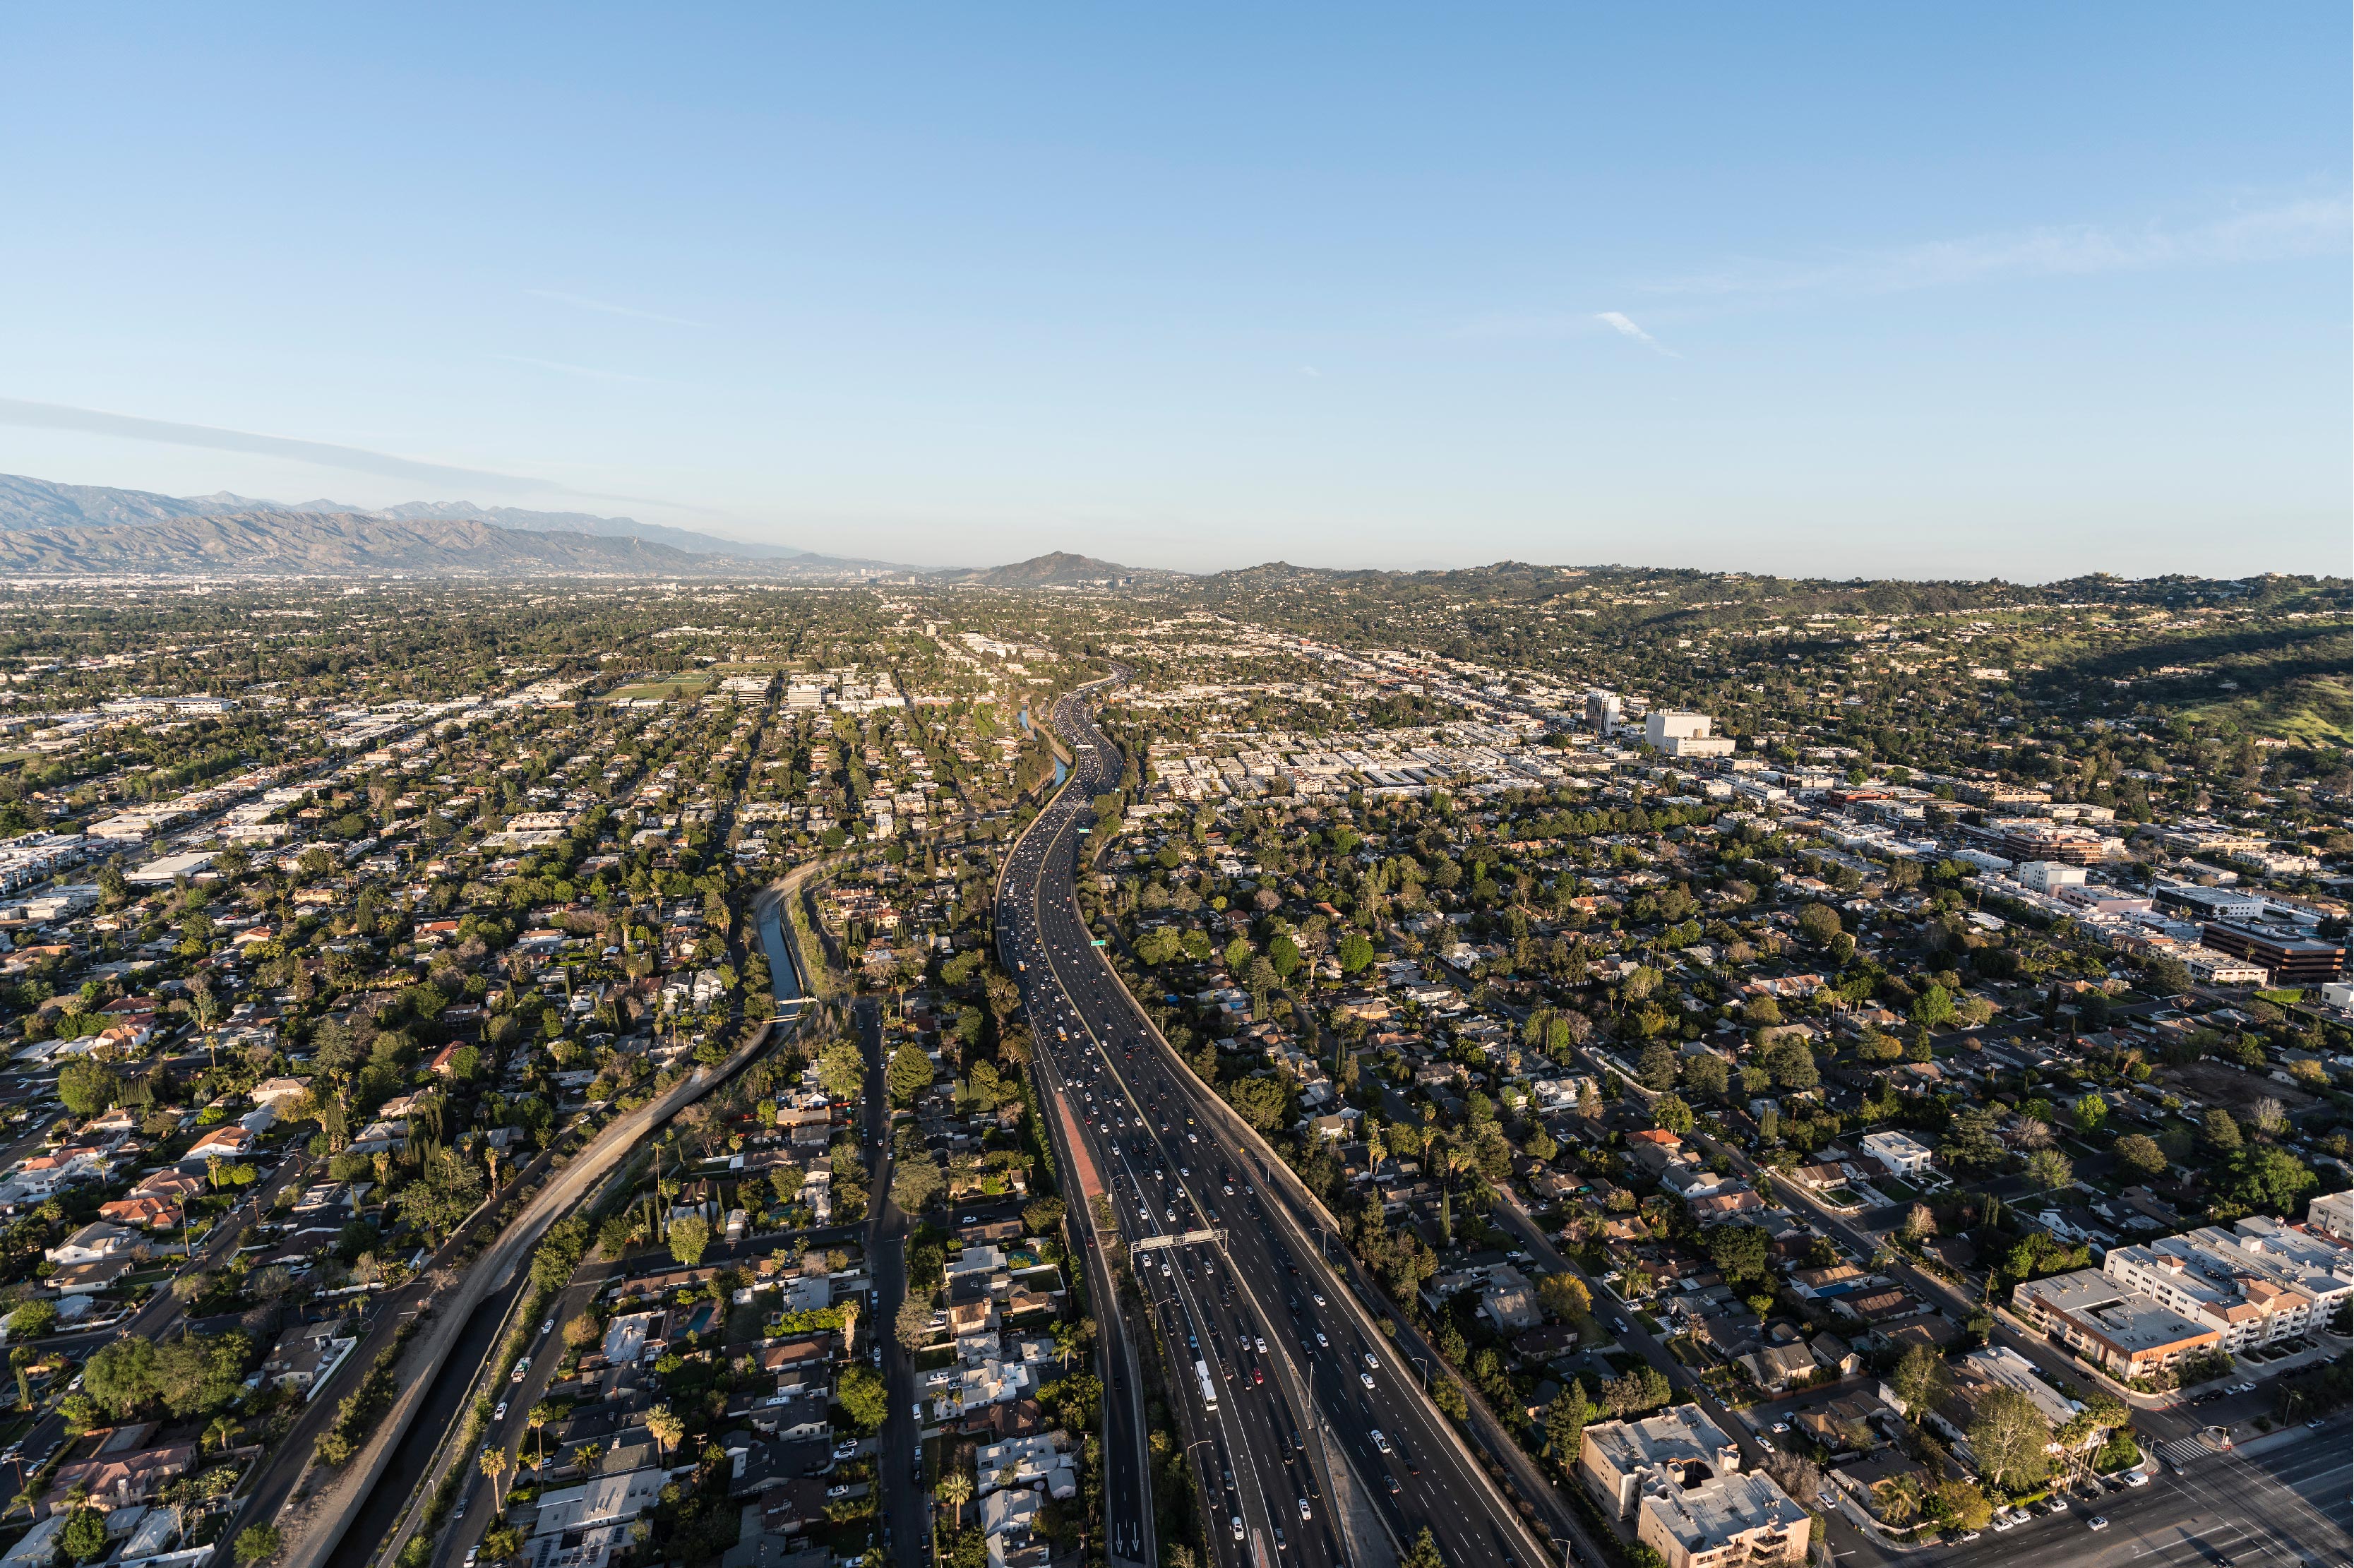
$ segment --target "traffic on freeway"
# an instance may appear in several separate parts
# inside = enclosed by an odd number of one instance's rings
[[[1246,1136],[1159,1038],[1098,951],[1077,907],[1075,875],[1094,822],[1090,798],[1118,786],[1120,761],[1088,714],[1087,699],[1106,681],[1058,701],[1048,720],[1072,750],[1070,779],[1009,854],[998,897],[998,947],[1018,982],[1039,1047],[1039,1070],[1108,1206],[1156,1332],[1214,1557],[1222,1563],[1341,1564],[1403,1551],[1427,1527],[1450,1564],[1522,1564],[1543,1561],[1543,1553],[1430,1403],[1418,1378],[1317,1257],[1317,1242],[1268,1167],[1266,1148]],[[1132,1563],[1151,1510],[1141,1445],[1119,1442],[1106,1444],[1114,1556]],[[1116,1427],[1141,1398],[1131,1375],[1117,1368],[1108,1393]]]

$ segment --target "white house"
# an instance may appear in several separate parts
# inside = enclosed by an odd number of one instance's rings
[[[1932,1150],[1902,1132],[1876,1132],[1864,1135],[1859,1141],[1863,1151],[1874,1159],[1890,1173],[1900,1176],[1911,1175],[1927,1169],[1932,1160]]]

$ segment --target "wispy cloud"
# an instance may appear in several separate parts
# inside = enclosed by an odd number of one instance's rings
[[[533,288],[523,291],[529,296],[589,312],[689,328],[706,329],[706,323],[565,291]]]
[[[1670,357],[1680,357],[1622,312],[1546,312],[1484,316],[1458,327],[1448,335],[1458,339],[1481,341],[1545,342],[1596,336],[1606,332],[1619,334]]]
[[[1596,313],[1594,319],[1624,336],[1669,357],[1681,357],[1667,348],[1627,315],[1617,311],[1606,311]]]
[[[525,476],[425,461],[358,448],[300,439],[143,418],[48,402],[0,397],[0,425],[75,431],[171,445],[241,452],[472,493],[510,495],[559,495],[700,511],[655,498],[590,492]]]
[[[1723,297],[1813,292],[1894,292],[2013,278],[2077,276],[2175,267],[2230,265],[2343,252],[2354,208],[2346,196],[2335,196],[2243,210],[2188,226],[2151,225],[2131,230],[2085,224],[1986,234],[1840,256],[1811,263],[1745,262],[1644,285],[1644,291],[1657,296]]]

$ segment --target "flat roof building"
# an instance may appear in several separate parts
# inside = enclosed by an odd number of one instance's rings
[[[1713,757],[1732,755],[1737,745],[1733,737],[1711,736],[1712,718],[1699,714],[1655,711],[1646,716],[1645,742],[1654,750],[1672,757]]]
[[[2309,1201],[2306,1223],[2309,1231],[2332,1238],[2341,1245],[2354,1245],[2354,1188],[2346,1191],[2317,1197]]]
[[[2129,1376],[2145,1376],[2178,1364],[2184,1356],[2219,1345],[2221,1336],[2215,1329],[2121,1285],[2099,1270],[2087,1269],[2020,1283],[2013,1291],[2013,1304],[2031,1323],[2100,1365]]]
[[[1727,1473],[1739,1469],[1739,1449],[1696,1404],[1675,1405],[1651,1417],[1634,1421],[1617,1420],[1590,1425],[1585,1428],[1578,1472],[1596,1501],[1618,1519],[1631,1518],[1645,1475],[1660,1466],[1698,1464]]]
[[[2274,985],[2317,985],[2338,979],[2347,965],[2346,943],[2313,937],[2310,927],[2243,922],[2210,921],[2201,927],[2204,945],[2265,968]]]
[[[1681,1468],[1670,1465],[1652,1471],[1640,1491],[1637,1526],[1638,1540],[1653,1548],[1668,1568],[1728,1568],[1732,1565],[1805,1562],[1810,1534],[1811,1518],[1771,1478],[1761,1473],[1718,1473],[1696,1462]]]
[[[2104,1272],[2119,1284],[2217,1330],[2221,1349],[2233,1351],[2302,1335],[2328,1321],[2340,1302],[2354,1297],[2354,1253],[2264,1215],[2241,1220],[2232,1232],[2212,1226],[2145,1244],[2111,1249],[2104,1259]]]
[[[1864,1135],[1859,1141],[1860,1147],[1893,1175],[1909,1175],[1926,1169],[1931,1162],[1933,1152],[1928,1147],[1901,1132],[1876,1132]]]

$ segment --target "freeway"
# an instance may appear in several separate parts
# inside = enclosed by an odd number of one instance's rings
[[[1166,1349],[1172,1398],[1202,1492],[1212,1556],[1221,1563],[1366,1563],[1388,1561],[1427,1527],[1454,1568],[1544,1561],[1544,1552],[1432,1404],[1411,1367],[1315,1256],[1320,1219],[1272,1163],[1273,1157],[1168,1049],[1093,946],[1076,903],[1075,876],[1094,793],[1116,787],[1119,763],[1086,707],[1092,685],[1059,700],[1049,720],[1074,750],[1072,778],[1010,853],[998,899],[998,946],[1023,993],[1053,1111],[1081,1160],[1081,1190],[1104,1192],[1130,1250],[1143,1305]],[[1108,1501],[1115,1540],[1150,1524],[1141,1453],[1108,1440]],[[1114,1413],[1137,1392],[1113,1386]]]

